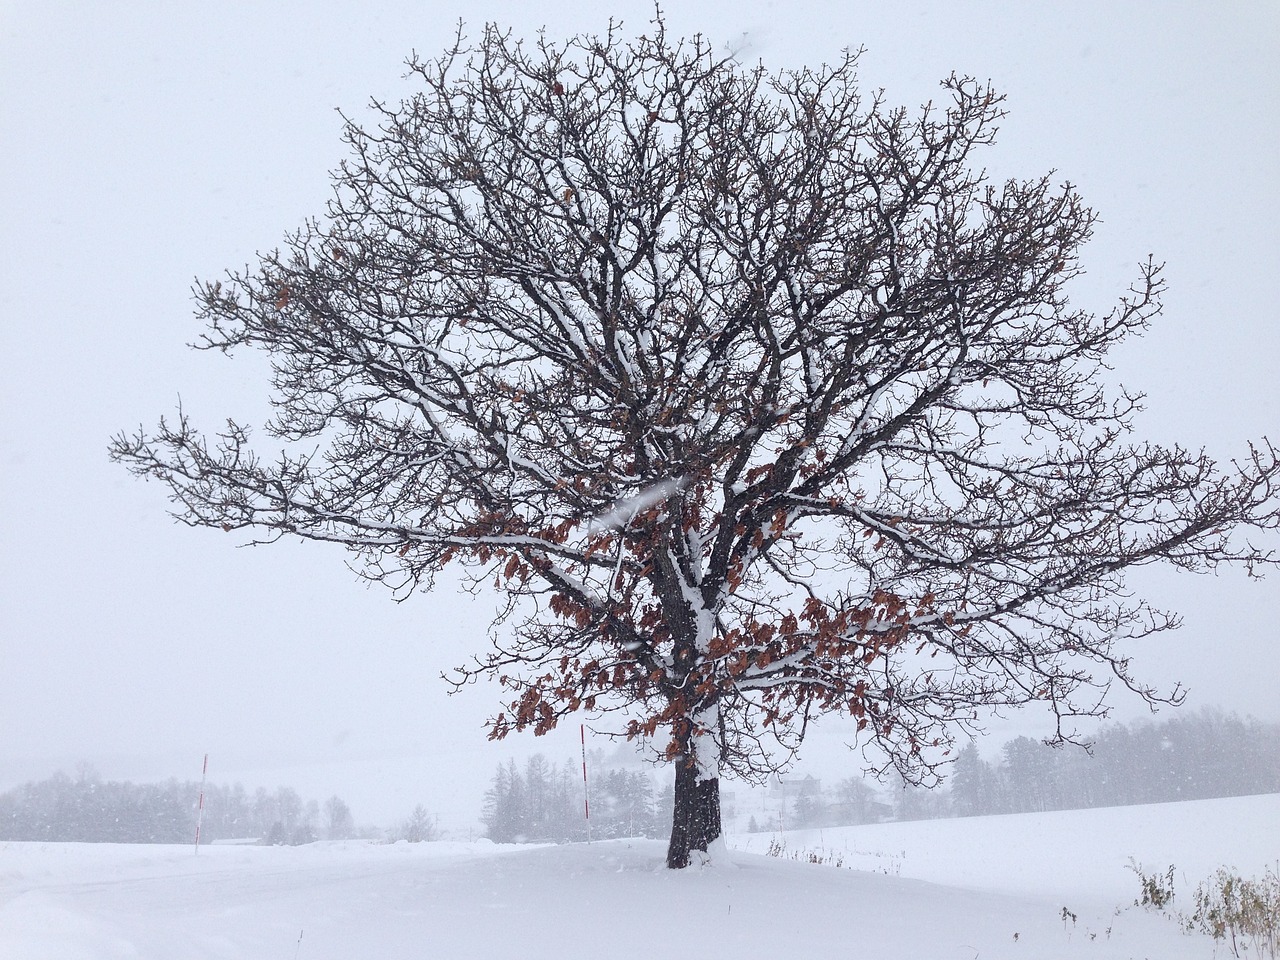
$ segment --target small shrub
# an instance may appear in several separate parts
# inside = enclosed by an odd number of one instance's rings
[[[1280,873],[1268,867],[1261,878],[1247,880],[1232,870],[1221,868],[1210,878],[1198,885],[1193,895],[1194,910],[1188,915],[1170,910],[1174,897],[1172,864],[1164,874],[1149,874],[1131,858],[1129,869],[1136,873],[1141,883],[1141,896],[1133,901],[1135,906],[1161,911],[1175,920],[1189,933],[1201,932],[1216,940],[1227,942],[1234,956],[1280,958]]]
[[[1201,931],[1220,941],[1228,941],[1234,956],[1239,957],[1243,950],[1259,957],[1277,958],[1280,953],[1280,876],[1269,867],[1259,879],[1245,879],[1230,870],[1221,867],[1211,878],[1198,886],[1194,895],[1195,907],[1190,916],[1180,918],[1188,931]]]
[[[814,864],[827,864],[842,868],[845,864],[844,854],[836,851],[808,850],[789,850],[784,840],[775,836],[771,840],[766,852],[767,856]]]
[[[1130,858],[1128,869],[1132,870],[1139,878],[1141,885],[1141,896],[1134,900],[1134,906],[1165,912],[1174,899],[1173,876],[1175,868],[1172,864],[1163,874],[1148,874],[1142,866]]]

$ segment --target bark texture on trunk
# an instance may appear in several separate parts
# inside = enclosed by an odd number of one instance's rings
[[[667,857],[667,866],[673,870],[689,866],[691,852],[695,850],[706,851],[707,846],[721,836],[721,810],[718,778],[700,779],[700,768],[694,756],[687,754],[677,760],[674,796],[674,812],[672,830]]]

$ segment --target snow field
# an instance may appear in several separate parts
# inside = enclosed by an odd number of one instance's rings
[[[1183,935],[1165,918],[1128,908],[1139,885],[1124,865],[1131,855],[1150,868],[1176,864],[1184,892],[1220,864],[1234,865],[1247,875],[1280,856],[1280,795],[1181,804],[880,825],[792,833],[779,838],[791,850],[821,848],[843,854],[845,869],[764,856],[768,835],[738,836],[706,866],[673,873],[662,866],[664,844],[640,840],[523,848],[481,842],[382,845],[344,841],[298,847],[212,846],[195,855],[190,847],[17,843],[0,844],[0,959],[125,958],[215,960],[340,960],[444,957],[597,958],[731,957],[740,960],[786,957],[965,958],[1207,958],[1215,955],[1211,940]]]

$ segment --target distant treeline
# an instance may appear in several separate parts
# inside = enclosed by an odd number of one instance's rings
[[[595,839],[623,837],[663,837],[670,826],[672,801],[670,785],[664,792],[656,792],[651,777],[644,771],[623,769],[602,769],[599,753],[593,756],[589,787],[589,822],[584,807],[584,787],[581,765],[569,761],[557,768],[541,753],[528,759],[522,771],[513,760],[499,766],[486,795],[481,819],[486,824],[488,837],[495,842],[560,842],[585,839],[588,833]]]
[[[1024,736],[1004,744],[999,762],[985,762],[971,744],[958,755],[948,797],[952,815],[1028,812],[1178,801],[1280,792],[1280,725],[1211,712],[1181,714],[1166,721],[1108,726],[1097,736],[1091,754],[1076,748],[1051,748]]]
[[[863,823],[1139,804],[1280,792],[1280,725],[1205,711],[1180,714],[1166,721],[1108,725],[1095,737],[1091,752],[1075,746],[1053,748],[1025,736],[1006,742],[995,760],[984,760],[972,743],[961,750],[943,788],[883,787],[859,776],[830,784],[811,777],[770,785],[763,807],[738,826],[751,831],[850,825]],[[482,816],[489,838],[497,842],[561,842],[586,838],[581,765],[574,760],[557,767],[539,754],[520,767],[512,760],[498,767],[486,796]],[[606,769],[602,753],[590,761],[590,825],[592,837],[666,837],[671,825],[672,789],[669,782],[657,791],[648,773],[629,767]],[[732,793],[724,794],[727,824],[732,830]]]
[[[995,760],[985,761],[972,743],[961,750],[942,788],[928,789],[897,786],[886,789],[860,777],[843,780],[827,788],[811,777],[789,783],[785,797],[775,790],[772,808],[751,817],[747,831],[850,825],[891,820],[911,820],[1140,804],[1280,792],[1280,725],[1207,711],[1181,714],[1162,722],[1143,722],[1105,727],[1096,737],[1091,752],[1072,746],[1053,748],[1025,736],[1006,742]]]
[[[44,781],[29,783],[0,795],[0,840],[147,843],[193,843],[201,788],[198,782],[172,780],[162,783],[139,784],[102,780],[89,769],[81,769],[74,778],[60,772]],[[305,801],[292,788],[282,787],[271,793],[261,787],[251,796],[240,783],[232,787],[205,784],[201,842],[222,839],[254,839],[273,844],[302,844],[321,838],[341,839],[354,835],[355,826],[349,806],[335,795],[324,803]]]

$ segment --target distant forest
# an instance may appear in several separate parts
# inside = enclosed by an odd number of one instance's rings
[[[1006,742],[995,760],[984,760],[972,742],[961,750],[942,790],[901,787],[891,790],[887,803],[865,779],[842,781],[831,795],[799,796],[785,820],[790,827],[830,825],[888,819],[905,820],[1132,805],[1280,792],[1280,725],[1209,711],[1180,714],[1166,721],[1109,725],[1098,734],[1090,751],[1071,746],[1051,747],[1025,736]]]
[[[1178,715],[1166,721],[1107,726],[1098,734],[1091,753],[1078,748],[1051,748],[1024,736],[1005,743],[996,759],[986,760],[972,743],[960,751],[944,789],[882,788],[859,776],[829,784],[810,778],[776,784],[766,805],[744,825],[747,830],[774,830],[874,822],[1125,805],[1280,792],[1280,725],[1208,711]],[[74,777],[63,773],[0,794],[0,840],[151,843],[193,843],[200,783],[187,781],[141,784],[101,780],[89,767],[82,767]],[[335,795],[321,804],[283,786],[272,792],[207,784],[201,841],[249,839],[278,845],[363,836],[420,841],[438,837],[437,823],[421,805],[393,831],[358,830],[348,805]],[[494,842],[562,842],[587,838],[581,764],[573,760],[557,766],[540,754],[519,765],[510,760],[496,769],[480,817]],[[609,769],[601,752],[590,756],[590,836],[596,839],[630,836],[662,838],[670,830],[672,791],[666,777],[660,789],[646,770],[629,765]],[[726,816],[732,818],[732,794],[726,794]]]
[[[630,769],[603,769],[600,754],[593,755],[589,800],[589,821],[585,815],[582,767],[569,760],[557,768],[540,753],[527,760],[522,771],[513,760],[499,766],[487,792],[481,817],[487,829],[487,837],[496,842],[562,842],[588,838],[600,839],[622,837],[661,837],[670,829],[673,792],[669,783],[663,791],[655,791],[653,781],[646,771]]]
[[[1206,711],[1175,716],[1167,721],[1108,726],[1096,738],[1091,753],[1077,748],[1051,748],[1024,736],[1006,743],[996,764],[984,761],[971,744],[959,754],[950,782],[949,799],[952,815],[1030,812],[1190,800],[1280,792],[1280,725]]]
[[[960,752],[943,788],[933,790],[880,786],[858,775],[827,785],[813,777],[770,784],[766,804],[743,825],[748,831],[804,828],[877,822],[1137,804],[1280,792],[1280,726],[1211,712],[1180,714],[1171,720],[1107,726],[1097,735],[1090,753],[1079,747],[1052,748],[1024,736],[1005,743],[996,761],[985,761],[971,743]],[[576,760],[557,767],[539,754],[520,767],[512,760],[499,767],[492,780],[481,816],[491,840],[498,842],[560,842],[585,838],[582,771]],[[593,838],[629,836],[665,837],[671,826],[671,785],[656,790],[648,773],[631,768],[605,769],[603,755],[595,755],[590,765],[590,827]],[[725,794],[726,818],[733,819],[733,794]]]
[[[74,778],[61,772],[43,781],[29,783],[0,795],[0,840],[147,843],[194,843],[200,783],[173,779],[163,783],[140,784],[101,780],[90,768],[82,767]],[[261,787],[251,796],[241,784],[231,787],[205,784],[201,840],[252,839],[274,844],[302,844],[322,838],[341,839],[355,835],[356,827],[348,805],[335,795],[323,803],[303,800],[295,790],[284,786],[271,793]]]

